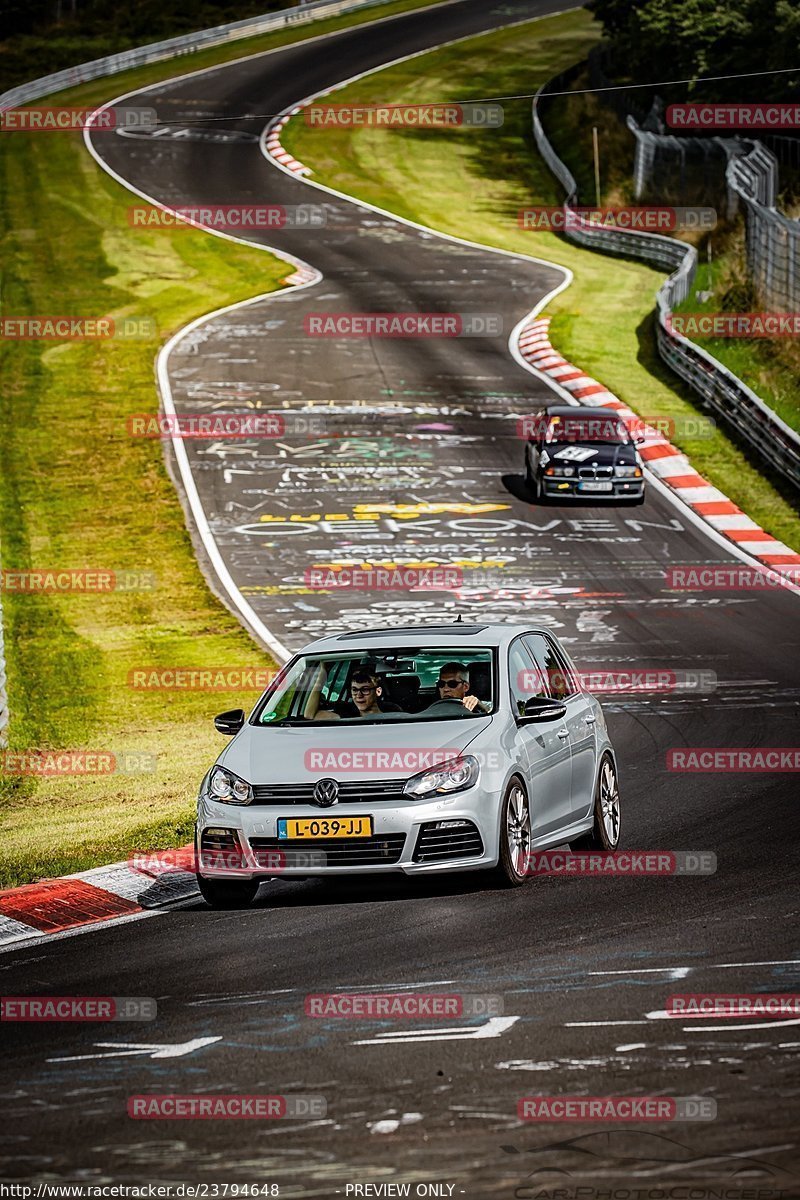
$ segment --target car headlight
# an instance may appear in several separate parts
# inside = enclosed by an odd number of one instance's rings
[[[253,796],[251,785],[237,776],[219,767],[214,767],[209,780],[208,791],[211,798],[225,803],[242,805],[251,803]]]
[[[614,473],[616,477],[635,478],[642,478],[642,469],[638,466],[615,466]]]
[[[546,476],[571,476],[575,475],[575,468],[568,466],[553,466],[547,468],[545,472]]]
[[[438,766],[419,773],[407,781],[404,787],[404,793],[415,798],[426,798],[442,794],[449,794],[467,789],[477,782],[480,772],[478,760],[474,756],[464,755],[453,759]]]

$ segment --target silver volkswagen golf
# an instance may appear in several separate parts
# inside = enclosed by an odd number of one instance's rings
[[[285,666],[248,716],[240,709],[216,717],[217,730],[233,738],[201,782],[195,840],[202,897],[215,908],[248,905],[264,879],[403,871],[406,875],[487,869],[504,885],[517,886],[527,880],[529,853],[568,844],[574,849],[613,850],[620,841],[620,812],[616,759],[599,701],[581,689],[572,661],[552,633],[523,625],[450,624],[333,634],[310,644]]]

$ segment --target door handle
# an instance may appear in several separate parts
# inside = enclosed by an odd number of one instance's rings
[[[586,724],[590,725],[595,723],[597,719],[595,715],[590,714],[585,717]]]
[[[564,739],[568,738],[569,734],[568,728],[564,728],[557,731],[558,738]]]

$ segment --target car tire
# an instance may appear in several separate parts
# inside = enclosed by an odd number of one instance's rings
[[[620,816],[619,789],[615,765],[610,755],[605,755],[601,763],[596,786],[593,810],[593,829],[587,834],[570,842],[570,850],[575,851],[612,851],[617,849],[619,845],[621,821]]]
[[[213,879],[197,875],[197,881],[201,896],[212,909],[228,910],[239,909],[248,907],[257,894],[260,884],[260,880],[241,880]]]
[[[529,493],[536,504],[540,505],[544,505],[547,499],[544,493],[541,478],[537,475],[535,476],[531,473],[529,465],[526,468],[526,480]]]
[[[501,810],[498,863],[493,873],[495,882],[501,887],[520,887],[528,880],[527,860],[530,853],[531,833],[530,801],[520,777],[513,776],[508,785]],[[516,825],[517,850],[511,849],[514,841],[513,829]]]

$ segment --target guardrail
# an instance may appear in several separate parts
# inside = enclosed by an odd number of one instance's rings
[[[800,436],[784,422],[745,384],[709,353],[685,337],[672,331],[668,319],[674,306],[688,297],[696,271],[698,254],[691,245],[662,235],[630,230],[610,229],[592,224],[572,211],[564,232],[570,240],[588,248],[647,261],[672,272],[656,293],[656,323],[657,345],[660,356],[699,395],[710,409],[758,452],[762,459],[796,487],[800,488]],[[561,90],[570,77],[568,72],[551,80],[536,92],[532,106],[533,132],[538,150],[567,193],[563,205],[565,216],[576,206],[577,184],[570,170],[559,158],[545,134],[540,117],[540,103],[549,90]]]
[[[312,0],[312,2],[256,17],[247,18],[190,34],[178,36],[77,65],[12,88],[0,95],[0,106],[22,104],[93,79],[115,74],[128,69],[187,54],[217,45],[253,36],[290,25],[294,26],[318,19],[385,4],[391,0]]]

